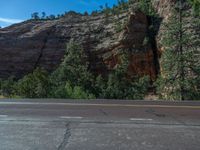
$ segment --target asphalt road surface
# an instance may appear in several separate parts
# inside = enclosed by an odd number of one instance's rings
[[[61,100],[10,100],[2,99],[0,102],[0,150],[200,150],[200,102],[166,102],[144,101],[131,101],[97,100],[93,101]]]

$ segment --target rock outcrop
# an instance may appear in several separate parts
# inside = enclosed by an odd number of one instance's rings
[[[150,44],[146,45],[144,43],[147,33],[148,26],[149,26],[147,18],[144,14],[138,11],[123,12],[118,16],[114,16],[114,15],[107,17],[103,14],[99,14],[95,16],[86,16],[75,13],[69,13],[60,19],[44,21],[42,20],[30,20],[22,23],[16,24],[6,28],[0,29],[0,78],[5,78],[11,76],[21,77],[26,74],[31,72],[38,67],[42,67],[49,71],[55,70],[62,60],[65,52],[66,43],[72,40],[80,43],[83,47],[88,56],[90,64],[90,68],[93,72],[104,74],[117,65],[120,61],[121,51],[126,50],[130,52],[130,60],[129,71],[130,75],[150,75],[153,80],[157,74],[155,62],[155,49]],[[154,3],[154,5],[160,14],[162,15],[166,12],[159,10],[161,3]]]
[[[162,47],[161,41],[165,33],[164,30],[164,24],[168,22],[169,19],[172,14],[172,6],[174,6],[174,5],[176,1],[177,0],[152,0],[152,2],[153,6],[160,18],[162,18],[162,21],[160,25],[159,24],[159,28],[156,38],[157,46],[159,55],[161,55],[161,54],[164,50],[163,45]]]

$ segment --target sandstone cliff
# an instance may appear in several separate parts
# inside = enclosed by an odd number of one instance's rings
[[[13,75],[17,77],[20,77],[32,71],[37,67],[42,67],[49,71],[54,70],[60,63],[65,53],[66,43],[73,39],[73,40],[81,43],[88,56],[91,70],[97,73],[105,73],[114,67],[120,61],[119,56],[124,49],[130,51],[130,58],[129,73],[132,75],[149,75],[153,78],[155,78],[158,71],[155,62],[155,54],[157,49],[150,44],[144,46],[144,41],[147,34],[147,30],[149,25],[147,18],[144,14],[138,11],[131,10],[127,12],[122,13],[118,16],[109,16],[108,18],[103,14],[99,14],[96,16],[86,16],[75,13],[70,13],[57,20],[41,21],[43,20],[30,20],[22,23],[16,24],[6,28],[0,29],[0,78],[4,78]],[[166,3],[171,0],[162,0],[163,3],[155,1],[154,5],[160,15],[164,18],[166,13],[169,9],[165,7]]]

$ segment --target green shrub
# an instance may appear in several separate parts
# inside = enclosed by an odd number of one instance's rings
[[[37,68],[34,72],[25,76],[17,82],[16,86],[17,88],[17,95],[22,96],[20,97],[33,98],[43,98],[47,97],[49,88],[49,84],[48,73],[44,70],[40,68]]]
[[[69,83],[66,83],[65,87],[66,91],[67,94],[69,98],[76,99],[95,99],[95,96],[93,94],[89,94],[89,93],[85,91],[79,86],[72,87]]]
[[[153,7],[151,0],[140,0],[138,4],[138,6],[139,10],[140,10],[145,14],[148,16],[155,16],[156,14],[156,12]]]
[[[14,77],[11,77],[6,80],[0,80],[0,95],[2,95],[6,97],[12,97],[14,94],[15,96],[16,84],[14,80]]]
[[[97,95],[98,98],[115,99],[143,99],[147,91],[149,84],[149,78],[147,77],[139,78],[135,77],[133,78],[129,78],[127,75],[127,70],[129,61],[128,60],[126,56],[122,56],[122,63],[119,65],[109,74],[107,78],[103,78],[100,76],[99,75],[96,79],[96,83],[95,85],[98,92],[99,90],[99,95]]]
[[[124,26],[121,22],[117,21],[116,20],[114,28],[117,33],[121,32],[124,28]]]

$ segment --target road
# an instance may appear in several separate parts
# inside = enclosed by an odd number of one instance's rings
[[[29,99],[19,100],[0,99],[0,150],[200,150],[200,102],[171,102],[149,101],[99,100],[91,101],[69,100],[57,100],[37,99],[33,100]]]

